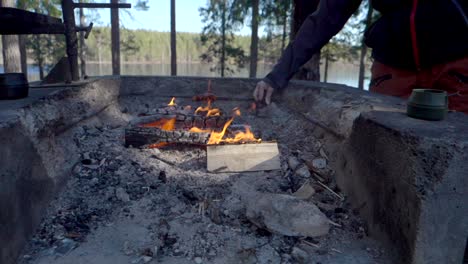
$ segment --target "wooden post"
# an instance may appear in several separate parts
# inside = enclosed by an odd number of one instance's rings
[[[358,83],[358,87],[360,90],[364,90],[365,69],[365,62],[367,51],[367,46],[364,41],[364,39],[362,39],[361,46],[360,59],[359,76]],[[372,21],[373,11],[373,7],[371,2],[369,2],[368,5],[368,11],[366,21],[365,33],[367,31],[371,25]]]
[[[258,50],[258,38],[259,16],[259,0],[253,0],[252,3],[252,21],[251,28],[252,32],[251,37],[250,58],[250,66],[249,77],[252,78],[256,78],[257,72]]]
[[[4,72],[7,73],[17,73],[21,72],[21,60],[20,51],[19,40],[17,35],[5,35],[1,36],[2,44],[3,60]],[[15,7],[15,1],[11,0],[0,0],[0,7]]]
[[[85,55],[86,51],[85,36],[85,32],[81,31],[83,32],[80,32],[80,58],[81,74],[82,78],[85,78],[86,74],[86,66]],[[85,26],[85,19],[84,12],[83,8],[79,8],[80,20],[80,25],[83,29]],[[83,0],[80,0],[80,2],[83,2]]]
[[[171,76],[176,76],[177,74],[177,60],[176,41],[176,13],[175,8],[176,10],[175,1],[177,0],[171,0]]]
[[[65,32],[67,48],[67,54],[70,66],[72,81],[79,81],[78,52],[78,41],[75,27],[75,23],[74,4],[72,0],[62,0],[62,6],[63,18],[65,26]]]
[[[111,8],[111,38],[112,46],[111,50],[112,56],[112,74],[115,75],[120,75],[120,39],[119,18],[119,9],[117,8]],[[111,0],[112,5],[113,4],[118,4],[118,0]]]

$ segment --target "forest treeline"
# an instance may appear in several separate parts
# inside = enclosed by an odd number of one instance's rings
[[[294,37],[305,18],[316,10],[319,0],[210,0],[198,10],[204,26],[200,33],[191,33],[177,32],[175,26],[176,11],[171,9],[171,32],[160,32],[145,30],[128,30],[122,22],[120,26],[120,39],[119,43],[120,61],[124,63],[152,63],[171,64],[171,74],[176,75],[176,63],[204,63],[209,65],[212,71],[218,72],[222,77],[249,65],[249,77],[257,77],[257,63],[275,63],[287,45]],[[365,0],[341,32],[330,41],[321,51],[314,55],[307,70],[312,80],[320,80],[319,71],[319,63],[325,64],[324,80],[327,81],[327,71],[329,63],[338,60],[354,61],[360,63],[360,89],[364,79],[364,69],[369,56],[366,48],[362,41],[362,32],[379,16],[373,12],[369,1]],[[30,35],[19,36],[15,43],[3,42],[10,44],[8,49],[2,48],[4,54],[19,45],[23,69],[25,59],[38,65],[41,80],[47,69],[65,55],[65,37],[61,35]],[[80,61],[87,62],[108,63],[112,61],[111,42],[111,27],[95,26],[88,39],[84,40],[80,33]],[[28,0],[0,0],[10,6],[62,18],[61,0],[36,1]],[[76,18],[82,26],[92,21],[100,23],[92,14],[84,15],[81,9]],[[148,11],[152,1],[144,0],[131,0],[139,10]],[[243,26],[251,29],[252,34],[248,36],[238,35]],[[80,2],[95,2],[92,0],[80,0]],[[175,0],[171,0],[171,6],[175,6]],[[129,11],[121,10],[124,14]]]
[[[162,32],[147,30],[137,30],[121,29],[121,54],[123,62],[136,63],[170,63],[170,32]],[[86,55],[87,61],[107,63],[111,61],[110,40],[110,27],[95,27],[86,42]],[[181,63],[196,63],[201,62],[201,56],[206,52],[206,48],[200,40],[201,34],[197,33],[177,32],[176,36],[177,40],[177,61]],[[279,58],[281,51],[281,47],[278,40],[271,37],[260,37],[259,56],[260,63],[273,63]],[[234,44],[243,50],[248,51],[250,44],[250,36],[235,35]]]

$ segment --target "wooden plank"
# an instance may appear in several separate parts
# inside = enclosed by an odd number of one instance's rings
[[[16,34],[64,34],[65,28],[60,18],[53,17],[24,10],[13,8],[0,8],[0,34],[5,35]]]
[[[14,8],[2,7],[4,8],[0,8],[0,15],[1,21],[10,21],[8,20],[15,21],[25,23],[31,23],[43,25],[54,24],[58,24],[62,23],[62,19],[38,13],[36,13],[20,9]]]
[[[75,3],[74,6],[76,8],[131,8],[131,4],[127,3]]]
[[[207,146],[207,170],[211,172],[239,172],[254,171],[273,170],[277,170],[281,168],[280,160],[280,156],[277,143],[267,142],[266,143],[254,144],[218,145],[211,145]]]

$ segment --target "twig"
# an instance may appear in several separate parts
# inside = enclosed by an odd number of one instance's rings
[[[331,248],[331,250],[336,252],[339,253],[343,253],[343,252],[337,249],[333,248]]]
[[[301,239],[301,243],[302,242],[307,245],[312,247],[319,248],[320,248],[320,246],[314,243],[307,241],[303,239]]]
[[[326,189],[339,198],[339,199],[344,200],[344,197],[339,194],[335,192],[330,188],[321,182],[319,181],[317,181],[317,183]]]
[[[337,223],[332,221],[333,220],[328,220],[331,225],[332,223],[332,225],[337,227],[341,227],[343,226]]]
[[[172,166],[176,166],[176,164],[174,163],[159,157],[155,155],[151,155],[151,157],[163,162],[168,164]]]
[[[322,175],[318,173],[315,171],[311,171],[313,172],[312,175],[320,181],[323,182],[325,182],[325,179],[321,176]]]
[[[337,138],[341,140],[344,140],[345,138],[346,137],[328,126],[322,122],[306,114],[291,108],[285,104],[286,108],[295,113],[301,116],[308,121],[316,125]]]

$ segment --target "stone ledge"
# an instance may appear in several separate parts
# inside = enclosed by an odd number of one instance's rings
[[[468,205],[465,198],[468,193],[467,163],[468,157],[467,117],[462,114],[450,114],[447,120],[440,122],[434,122],[412,119],[401,113],[383,112],[369,112],[361,115],[355,122],[351,133],[339,158],[337,176],[338,182],[355,206],[363,205],[361,211],[374,234],[385,234],[395,246],[399,247],[404,263],[462,263],[468,231]]]
[[[61,88],[46,96],[29,98],[27,105],[18,105],[18,102],[5,102],[11,106],[6,107],[0,111],[0,160],[0,246],[0,263],[15,263],[17,256],[27,240],[34,231],[45,211],[47,205],[63,184],[74,163],[79,159],[75,144],[70,144],[73,140],[73,135],[69,132],[72,127],[85,120],[96,115],[117,101],[120,82],[117,78],[106,80],[97,80],[78,86]]]

